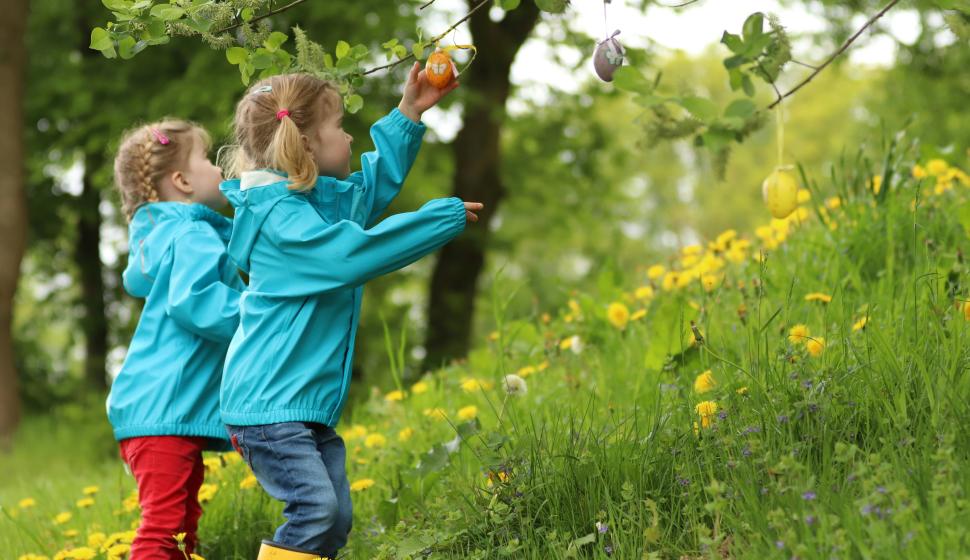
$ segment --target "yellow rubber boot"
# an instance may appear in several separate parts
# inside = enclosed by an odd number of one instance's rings
[[[261,546],[257,560],[320,560],[324,558],[317,554],[303,551],[264,540]]]

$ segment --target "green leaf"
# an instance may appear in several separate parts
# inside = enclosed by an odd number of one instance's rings
[[[254,12],[252,8],[247,7],[242,10],[240,15],[242,20],[245,22],[251,21],[254,16]]]
[[[190,18],[186,18],[183,23],[192,29],[200,33],[207,33],[211,28],[212,24],[212,20],[198,20]]]
[[[773,36],[769,34],[762,34],[745,43],[745,49],[743,54],[750,58],[754,58],[761,54],[764,49],[773,41]]]
[[[288,36],[285,34],[277,31],[273,31],[269,36],[263,43],[267,50],[271,52],[276,51],[282,44],[288,40]]]
[[[267,68],[273,64],[273,58],[270,52],[261,48],[256,50],[250,60],[253,68],[257,70],[261,70]]]
[[[426,44],[421,42],[416,42],[412,47],[412,53],[416,59],[420,61],[425,59],[424,52],[426,48]]]
[[[738,68],[748,60],[746,56],[742,55],[734,55],[724,60],[723,64],[726,69],[730,70],[734,68]]]
[[[408,54],[408,50],[402,45],[397,45],[393,50],[394,55],[401,59],[405,58]]]
[[[325,68],[330,69],[334,68],[334,63],[332,55],[328,53],[325,53],[323,57],[324,64]]]
[[[736,91],[742,87],[742,80],[744,75],[742,71],[738,68],[731,68],[729,71],[729,76],[730,86],[732,91]]]
[[[690,112],[696,118],[702,121],[707,122],[714,120],[718,114],[717,106],[710,100],[706,98],[694,96],[680,98],[679,104]]]
[[[749,75],[745,73],[742,77],[742,88],[746,95],[750,97],[754,96],[755,92],[754,84]]]
[[[399,41],[397,38],[393,38],[381,44],[382,48],[387,49],[392,49],[396,46],[398,45]]]
[[[226,50],[226,57],[229,63],[236,65],[240,64],[247,60],[249,55],[247,49],[240,47],[232,47]]]
[[[95,27],[91,33],[90,43],[89,48],[100,51],[104,51],[108,49],[113,49],[113,42],[109,33],[104,29],[100,27]]]
[[[516,9],[520,4],[522,0],[497,0],[496,5],[502,9],[506,11],[511,11]]]
[[[562,13],[565,11],[567,4],[567,0],[535,0],[536,5],[540,10],[551,13]]]
[[[743,35],[745,42],[747,42],[763,34],[763,25],[764,17],[761,12],[754,12],[745,21],[743,25]]]
[[[336,46],[335,53],[338,60],[342,59],[349,53],[350,49],[350,45],[346,41],[340,40]]]
[[[102,4],[111,11],[123,12],[127,12],[131,7],[132,2],[124,0],[102,0]]]
[[[668,98],[651,94],[644,94],[642,95],[638,95],[634,100],[637,104],[645,108],[651,108],[668,101]]]
[[[348,113],[353,114],[357,112],[362,108],[363,104],[363,99],[359,94],[354,94],[347,97],[344,103],[345,109]]]
[[[619,90],[634,92],[646,92],[652,90],[652,86],[645,76],[637,69],[631,66],[624,66],[617,69],[614,74],[613,83]]]
[[[744,47],[744,43],[740,36],[725,31],[723,34],[720,42],[728,47],[733,53],[737,54],[741,53]]]
[[[727,117],[737,117],[743,119],[745,119],[753,115],[757,108],[754,102],[744,98],[732,101],[725,110],[724,115]]]
[[[118,44],[118,50],[119,56],[123,59],[131,59],[136,54],[135,50],[136,42],[134,38],[129,35],[127,35],[120,40]]]
[[[169,4],[159,4],[152,7],[150,14],[153,17],[166,21],[173,21],[181,18],[185,12],[183,8]]]

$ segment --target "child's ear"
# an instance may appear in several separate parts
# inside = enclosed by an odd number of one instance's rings
[[[301,141],[305,150],[306,151],[312,154],[312,150],[310,144],[309,138],[305,135],[301,135]]]
[[[195,191],[193,189],[184,175],[181,171],[174,171],[170,177],[172,182],[176,189],[183,194],[190,195]]]

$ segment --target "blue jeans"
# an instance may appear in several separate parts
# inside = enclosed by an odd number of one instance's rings
[[[343,440],[332,428],[321,424],[298,422],[248,426],[227,426],[230,436],[262,486],[270,496],[285,503],[283,514],[287,521],[276,530],[273,543],[301,551],[335,559],[339,550],[345,546],[352,524],[352,508],[349,485],[345,469],[346,452]]]

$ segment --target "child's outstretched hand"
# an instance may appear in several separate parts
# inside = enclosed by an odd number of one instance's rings
[[[466,211],[466,221],[477,222],[479,218],[475,212],[482,210],[484,208],[484,204],[476,202],[464,202],[464,206]]]
[[[430,83],[426,74],[422,70],[420,62],[415,62],[411,69],[404,89],[404,93],[398,108],[402,113],[414,122],[419,122],[423,113],[435,105],[444,97],[459,86],[457,79],[451,81],[447,87],[439,89]]]

